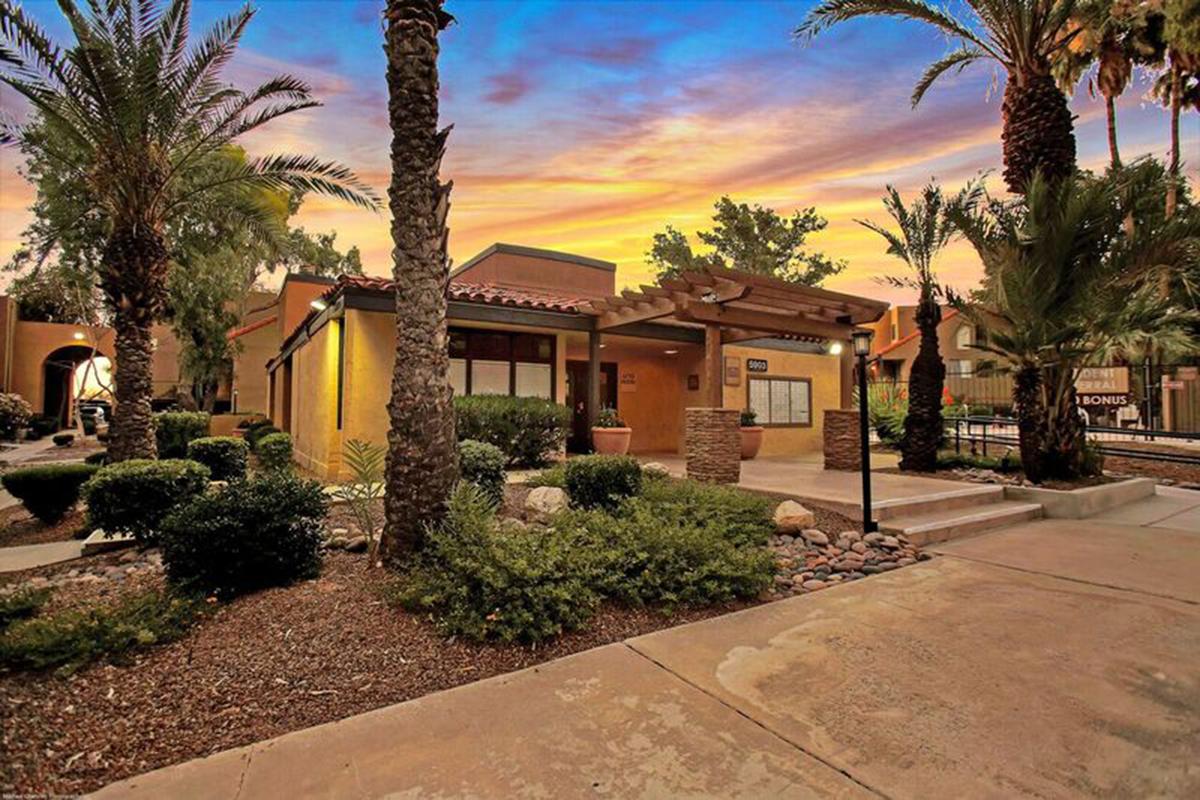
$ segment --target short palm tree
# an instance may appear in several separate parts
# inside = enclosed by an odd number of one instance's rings
[[[76,41],[70,48],[59,48],[14,0],[0,0],[0,80],[28,99],[48,135],[8,122],[0,130],[0,143],[37,148],[72,171],[103,218],[105,239],[98,280],[113,316],[117,362],[116,408],[109,451],[113,460],[154,456],[151,365],[154,346],[150,329],[165,311],[167,273],[173,247],[166,230],[188,204],[212,192],[223,192],[231,205],[240,205],[252,224],[259,217],[252,196],[264,188],[318,192],[374,209],[378,200],[345,167],[308,156],[271,155],[221,169],[230,160],[216,158],[233,140],[282,116],[318,105],[304,82],[285,74],[245,93],[224,83],[220,78],[254,12],[248,7],[217,23],[199,42],[189,48],[190,0],[90,2],[83,11],[74,0],[58,0]]]
[[[900,445],[902,456],[901,469],[933,472],[937,465],[937,451],[943,436],[942,402],[945,378],[945,367],[939,350],[937,329],[942,317],[938,296],[939,290],[933,267],[934,257],[957,233],[946,212],[951,208],[971,209],[983,194],[982,184],[972,181],[954,197],[947,198],[937,184],[931,183],[923,189],[919,198],[906,206],[897,190],[889,185],[883,201],[886,210],[896,224],[897,230],[893,231],[870,221],[858,220],[859,224],[879,234],[888,244],[887,252],[903,261],[914,273],[909,277],[888,279],[893,284],[917,289],[918,293],[916,320],[920,333],[919,349],[910,371],[907,413]]]
[[[392,215],[393,273],[396,286],[396,350],[390,403],[385,505],[386,522],[382,546],[384,559],[393,564],[422,544],[425,527],[441,517],[458,476],[455,424],[451,396],[445,292],[449,278],[446,223],[451,185],[440,182],[439,171],[449,129],[438,130],[438,34],[454,19],[443,10],[441,0],[388,0],[385,9],[389,113],[392,130],[392,176],[388,193]]]
[[[1068,25],[1076,0],[965,0],[973,14],[965,20],[922,0],[825,0],[815,7],[794,33],[807,39],[839,22],[866,16],[890,16],[921,21],[937,27],[959,46],[928,67],[911,95],[914,108],[937,78],[981,60],[994,60],[1008,72],[1002,107],[1004,178],[1010,190],[1020,194],[1036,170],[1052,181],[1072,175],[1076,164],[1076,148],[1068,102],[1052,76],[1053,57],[1077,34]]]
[[[1013,400],[1017,415],[1022,465],[1027,477],[1036,483],[1049,478],[1071,479],[1095,469],[1086,457],[1082,418],[1075,401],[1074,376],[1079,368],[1098,364],[1134,342],[1157,338],[1194,351],[1195,310],[1181,307],[1158,293],[1156,275],[1164,270],[1195,270],[1200,263],[1200,214],[1190,213],[1156,224],[1138,224],[1130,236],[1123,228],[1122,192],[1111,178],[1096,180],[1072,179],[1051,183],[1036,175],[1021,202],[981,204],[975,211],[951,211],[950,217],[976,249],[991,279],[988,295],[982,304],[952,298],[953,304],[980,325],[990,324],[987,342],[974,345],[996,356],[1014,376]]]

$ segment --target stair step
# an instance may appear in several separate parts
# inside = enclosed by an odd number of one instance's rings
[[[873,517],[878,521],[919,516],[958,509],[971,508],[1002,502],[1004,498],[1004,487],[1000,485],[965,485],[963,488],[931,493],[914,497],[876,500],[873,504]]]
[[[1016,501],[1003,501],[964,508],[945,509],[916,515],[897,517],[880,522],[880,531],[890,534],[904,534],[912,543],[921,546],[945,542],[985,530],[1014,524],[1024,521],[1041,518],[1043,511],[1041,504]]]

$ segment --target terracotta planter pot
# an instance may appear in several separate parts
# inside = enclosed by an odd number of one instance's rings
[[[599,454],[610,454],[623,455],[627,453],[629,448],[632,432],[632,428],[600,428],[592,427],[593,444],[595,452]]]
[[[741,458],[744,460],[752,459],[756,457],[761,447],[764,433],[764,428],[760,426],[755,426],[751,427],[741,427]]]

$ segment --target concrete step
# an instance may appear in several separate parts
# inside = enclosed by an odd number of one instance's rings
[[[1000,485],[972,484],[963,483],[963,487],[911,497],[891,499],[878,499],[873,502],[873,517],[878,521],[918,516],[957,509],[972,508],[1003,501],[1004,497],[1004,487]]]
[[[1014,524],[1025,521],[1041,518],[1043,510],[1041,504],[1015,501],[1001,501],[964,508],[953,508],[927,512],[922,514],[901,516],[880,522],[880,531],[887,534],[903,534],[914,544],[922,546],[949,541],[985,530]]]

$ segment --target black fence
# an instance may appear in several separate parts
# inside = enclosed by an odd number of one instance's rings
[[[1087,438],[1102,454],[1109,456],[1195,465],[1200,465],[1200,434],[1160,430],[1126,428],[1088,425],[1084,428]],[[1011,417],[993,416],[968,416],[945,418],[947,443],[953,446],[957,454],[966,450],[974,454],[997,457],[1001,456],[1009,449],[1015,450],[1019,445],[1017,420]],[[1195,454],[1169,449],[1173,444],[1177,446],[1189,444],[1198,446]]]

